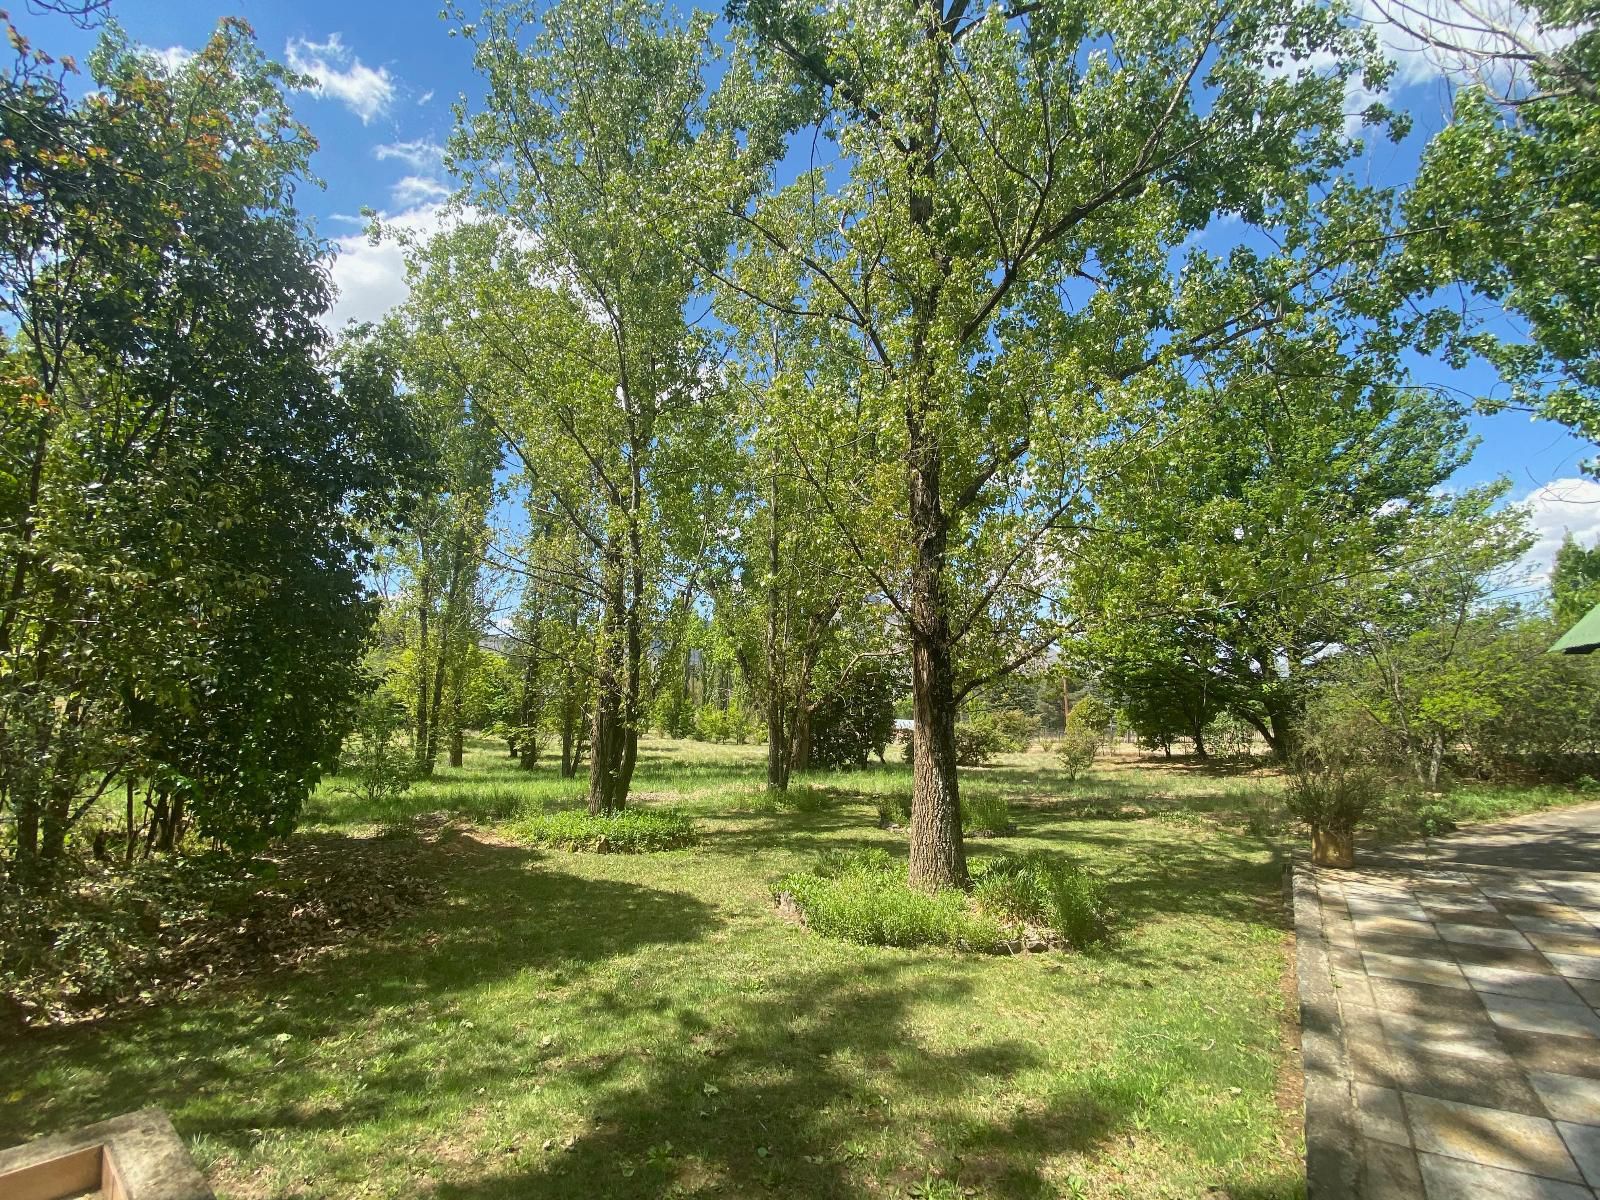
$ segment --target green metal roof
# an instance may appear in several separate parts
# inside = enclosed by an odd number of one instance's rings
[[[1600,604],[1597,604],[1551,646],[1548,653],[1577,654],[1588,654],[1600,649]]]

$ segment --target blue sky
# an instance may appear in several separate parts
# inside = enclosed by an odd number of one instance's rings
[[[404,295],[403,263],[396,247],[368,245],[358,213],[365,207],[424,232],[437,224],[437,206],[450,187],[438,156],[453,124],[452,107],[463,94],[471,104],[479,94],[469,46],[439,18],[439,0],[334,0],[237,0],[233,3],[113,0],[113,14],[137,43],[177,56],[202,44],[220,17],[233,14],[250,22],[267,54],[321,81],[320,90],[297,97],[297,113],[320,140],[314,166],[327,188],[302,190],[300,206],[337,255],[331,271],[341,294],[329,322],[374,318]],[[1544,566],[1567,528],[1587,545],[1600,541],[1600,484],[1579,479],[1578,464],[1596,451],[1555,425],[1514,414],[1473,418],[1473,432],[1483,441],[1474,459],[1457,477],[1463,485],[1508,475],[1516,497],[1529,503],[1541,541],[1532,559],[1535,571]],[[1414,114],[1416,131],[1400,146],[1383,143],[1370,150],[1364,167],[1376,183],[1407,178],[1420,145],[1448,107],[1449,84],[1437,66],[1392,29],[1379,29],[1398,65],[1389,102]],[[24,33],[49,52],[85,55],[95,37],[53,17],[14,14]],[[1454,374],[1439,364],[1421,363],[1417,377],[1475,393],[1493,388],[1493,378],[1480,370]]]

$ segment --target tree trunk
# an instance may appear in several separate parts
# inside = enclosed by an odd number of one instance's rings
[[[452,731],[449,753],[449,760],[451,768],[462,768],[464,760],[464,732],[457,723]]]
[[[624,590],[622,550],[614,537],[607,545],[605,574],[606,592],[596,656],[597,673],[592,724],[588,808],[591,813],[613,813],[625,805],[626,791],[621,779],[626,751],[624,690],[626,685],[627,632],[624,611]]]
[[[417,677],[417,698],[413,742],[416,769],[420,775],[432,775],[433,761],[428,752],[428,732],[430,724],[428,656],[429,612],[432,603],[429,591],[425,583],[420,590],[418,610],[419,620],[418,652],[416,661]]]
[[[916,406],[919,396],[908,403],[908,485],[910,526],[915,550],[908,597],[912,655],[914,737],[914,780],[910,835],[909,882],[922,890],[967,886],[969,882],[962,837],[955,744],[954,648],[949,628],[943,585],[947,532],[940,491],[940,452],[933,435],[925,427]]]

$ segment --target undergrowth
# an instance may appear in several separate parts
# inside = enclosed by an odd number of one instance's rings
[[[694,845],[699,839],[699,829],[688,814],[673,808],[629,808],[613,814],[592,814],[582,810],[563,810],[525,815],[509,824],[506,831],[526,844],[571,852],[640,853],[670,850]]]

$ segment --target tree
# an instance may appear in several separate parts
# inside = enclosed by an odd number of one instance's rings
[[[493,4],[465,32],[489,88],[482,110],[462,119],[451,145],[476,205],[505,219],[505,233],[459,265],[475,278],[456,314],[484,368],[475,383],[499,410],[502,428],[520,461],[597,555],[597,576],[588,582],[598,599],[589,806],[600,813],[625,805],[647,702],[651,621],[680,615],[697,587],[695,570],[720,493],[718,462],[730,454],[722,391],[706,368],[705,346],[688,328],[684,311],[697,286],[696,260],[715,256],[716,229],[693,221],[679,222],[668,237],[643,236],[640,213],[660,212],[679,196],[723,186],[721,167],[739,155],[737,143],[710,130],[704,103],[710,17],[699,13],[680,27],[657,4],[566,0],[541,11],[522,3]]]
[[[955,755],[955,711],[964,694],[1048,648],[1065,614],[1051,600],[1067,530],[1088,510],[1125,437],[1137,437],[1151,415],[1180,400],[1190,377],[1218,350],[1320,309],[1384,256],[1383,204],[1340,174],[1354,147],[1344,131],[1347,81],[1380,82],[1385,68],[1339,10],[1277,0],[1172,7],[942,4],[747,0],[729,11],[757,66],[723,85],[746,109],[835,140],[840,158],[734,215],[742,238],[729,281],[779,311],[804,317],[837,365],[827,380],[791,382],[791,445],[803,469],[847,448],[855,461],[818,492],[875,591],[891,600],[911,653],[916,748],[910,878],[920,888],[966,884]],[[1221,215],[1271,233],[1222,259],[1182,245]]]
[[[14,816],[16,870],[27,876],[61,858],[70,829],[115,780],[145,788],[153,841],[168,847],[191,822],[202,835],[243,850],[288,830],[323,764],[332,758],[363,680],[360,653],[374,612],[363,579],[371,558],[366,532],[386,524],[428,460],[385,360],[357,338],[330,357],[319,318],[329,301],[317,247],[304,234],[290,200],[312,145],[292,116],[283,89],[301,83],[261,57],[245,25],[228,20],[194,59],[170,73],[111,28],[91,62],[96,88],[74,103],[44,57],[13,30],[18,62],[0,89],[0,299],[12,323],[0,389],[0,580],[0,806]]]
[[[1600,601],[1600,547],[1583,550],[1568,532],[1556,554],[1550,580],[1552,611],[1557,624],[1565,628],[1571,627]]]
[[[1436,336],[1456,362],[1478,353],[1498,369],[1510,390],[1482,404],[1491,411],[1511,407],[1558,421],[1592,442],[1600,442],[1600,19],[1595,0],[1537,0],[1525,6],[1468,4],[1457,0],[1383,0],[1380,9],[1451,69],[1469,74],[1472,82],[1457,90],[1451,122],[1429,142],[1406,202],[1408,290],[1422,299],[1458,283],[1491,302],[1489,317],[1469,321],[1469,307],[1452,300],[1435,311]]]
[[[1404,374],[1387,355],[1352,359],[1327,334],[1289,337],[1275,332],[1213,369],[1213,391],[1191,396],[1190,405],[1149,453],[1129,458],[1120,486],[1103,494],[1093,532],[1081,539],[1072,556],[1072,596],[1090,627],[1077,652],[1135,700],[1154,691],[1161,702],[1190,710],[1185,733],[1194,737],[1222,707],[1255,728],[1281,760],[1293,757],[1304,704],[1331,655],[1356,633],[1372,594],[1371,583],[1428,554],[1430,532],[1454,510],[1480,514],[1504,489],[1452,497],[1438,490],[1468,455],[1460,406],[1430,391],[1390,382]]]

